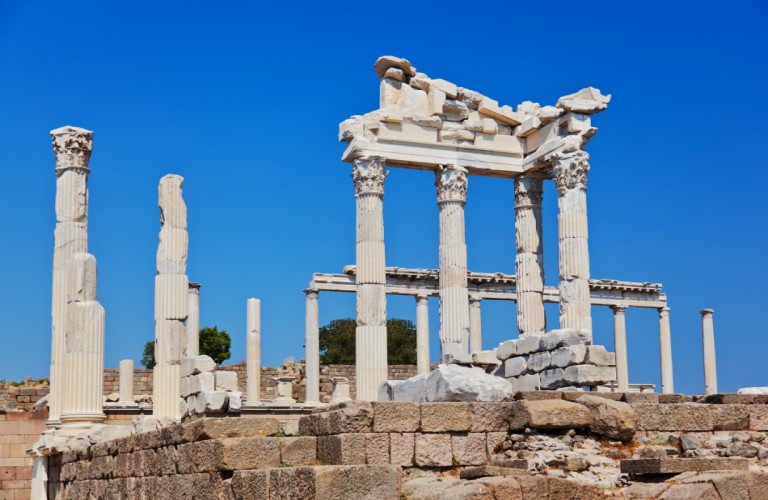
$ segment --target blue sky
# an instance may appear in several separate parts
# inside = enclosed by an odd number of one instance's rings
[[[271,365],[303,356],[304,289],[313,272],[337,272],[354,261],[354,198],[349,165],[339,161],[344,146],[336,141],[339,121],[378,107],[378,84],[372,63],[383,53],[406,57],[430,77],[443,78],[513,106],[525,100],[554,105],[558,97],[590,85],[614,96],[609,109],[592,120],[600,130],[588,147],[592,157],[588,196],[592,277],[661,282],[669,296],[676,390],[689,393],[703,392],[700,308],[714,307],[720,389],[728,392],[742,386],[767,385],[768,329],[760,320],[765,304],[766,264],[765,154],[768,75],[766,71],[765,2],[573,2],[399,3],[301,4],[118,2],[32,2],[0,1],[0,134],[4,166],[0,189],[0,315],[0,378],[47,377],[50,352],[50,310],[55,174],[48,130],[67,124],[95,130],[90,187],[90,249],[99,264],[99,298],[107,312],[105,366],[116,367],[120,358],[140,359],[144,343],[153,338],[153,281],[158,230],[157,182],[167,172],[184,176],[190,228],[189,278],[202,282],[200,323],[226,329],[233,337],[233,362],[244,359],[246,298],[262,298],[263,363]],[[431,174],[397,169],[388,177],[385,201],[387,264],[405,267],[437,266],[438,213]],[[514,217],[512,181],[471,177],[466,212],[469,267],[480,272],[514,272]],[[659,383],[658,327],[656,311],[627,311],[630,382]],[[517,335],[513,303],[485,303],[483,313],[484,341],[488,348]],[[557,285],[556,195],[552,185],[545,192],[545,262],[548,284]],[[321,322],[354,315],[354,295],[320,294]],[[613,347],[611,311],[594,307],[595,341]],[[394,297],[388,303],[390,317],[415,318],[414,300]],[[430,301],[433,356],[437,353],[437,301]],[[557,326],[557,308],[548,309],[549,327]]]

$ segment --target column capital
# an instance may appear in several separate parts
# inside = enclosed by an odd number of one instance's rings
[[[481,305],[482,299],[479,297],[475,295],[469,295],[469,301],[470,307],[474,307],[479,308]]]
[[[581,150],[574,151],[565,151],[553,153],[550,157],[553,167],[554,178],[558,191],[561,195],[570,190],[575,189],[579,189],[586,190],[587,182],[587,175],[590,169],[589,160],[589,154]]]
[[[56,172],[62,172],[68,169],[83,169],[88,171],[88,165],[92,151],[93,143],[93,132],[85,129],[71,126],[65,126],[52,130],[50,133],[52,140],[52,146],[56,156]]]
[[[706,316],[710,315],[711,316],[714,312],[714,310],[710,308],[706,308],[699,311],[702,316]]]
[[[201,285],[202,287],[201,283],[195,282],[189,282],[188,285],[188,292],[192,294],[196,294],[199,295],[200,293]]]
[[[450,165],[440,165],[435,172],[435,185],[437,189],[437,199],[438,203],[452,201],[466,202],[468,182],[467,170],[461,167]]]
[[[656,309],[658,310],[660,316],[663,317],[668,316],[669,314],[670,308],[665,306],[666,307],[661,307]]]
[[[543,195],[543,182],[546,176],[543,172],[530,172],[515,178],[514,186],[515,200],[515,208],[541,207]]]
[[[370,157],[358,159],[353,162],[352,175],[356,195],[367,194],[384,195],[384,182],[388,174],[386,167],[386,159],[378,156],[372,156]]]
[[[314,288],[308,288],[303,290],[306,295],[307,300],[308,299],[317,299],[319,295],[319,290]]]
[[[625,311],[626,311],[627,307],[626,305],[617,304],[615,305],[610,306],[614,313],[614,314],[619,315],[624,315]]]
[[[415,296],[417,304],[423,303],[427,301],[428,301],[429,296],[425,293],[420,293]]]

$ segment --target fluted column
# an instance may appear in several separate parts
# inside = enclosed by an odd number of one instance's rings
[[[72,256],[68,267],[67,320],[65,331],[65,351],[63,367],[63,383],[61,395],[61,421],[63,427],[87,427],[94,423],[103,422],[106,417],[102,409],[103,399],[104,309],[96,299],[96,261],[92,254],[77,253]]]
[[[260,339],[261,335],[260,306],[260,300],[253,298],[247,299],[247,356],[246,360],[247,382],[247,389],[246,400],[249,406],[254,406],[260,404],[261,366],[261,350]]]
[[[186,322],[187,338],[187,357],[194,357],[199,356],[200,307],[200,293],[201,283],[189,283],[188,292],[188,317]]]
[[[166,175],[161,180],[158,187],[161,227],[157,257],[157,275],[155,279],[155,364],[153,376],[153,414],[157,417],[167,417],[178,420],[181,416],[180,403],[180,363],[182,358],[186,357],[187,337],[185,325],[189,312],[189,284],[186,272],[188,242],[187,223],[187,210],[182,195],[183,177],[176,175]]]
[[[416,328],[417,344],[416,348],[417,352],[417,374],[429,373],[430,369],[429,331],[428,296],[424,294],[416,296]]]
[[[384,242],[383,207],[384,183],[387,175],[385,158],[372,157],[354,161],[352,174],[356,197],[356,302],[357,306],[356,355],[357,400],[376,401],[378,394],[378,387],[387,380],[387,353],[385,249]]]
[[[464,208],[466,201],[468,180],[466,169],[447,164],[436,171],[437,202],[439,207],[440,240],[439,245],[440,326],[441,357],[468,353],[469,320],[467,279],[467,253],[465,241],[465,229]]]
[[[714,394],[718,393],[717,384],[715,345],[713,321],[714,309],[702,309],[700,313],[702,317],[702,335],[704,366],[705,388],[705,394]]]
[[[626,325],[625,316],[626,306],[617,305],[612,307],[614,315],[614,340],[617,378],[618,392],[628,392],[629,388],[628,375],[627,349],[626,336]]]
[[[546,329],[546,320],[543,295],[544,289],[543,239],[542,212],[543,184],[544,174],[532,172],[515,179],[515,221],[517,253],[516,258],[517,324],[520,337],[545,334]]]
[[[124,359],[119,362],[119,401],[122,403],[133,403],[134,393],[133,394],[134,363],[132,359]]]
[[[314,289],[305,289],[306,299],[305,332],[305,353],[306,357],[305,368],[305,382],[306,394],[305,401],[310,403],[319,402],[319,380],[320,370],[319,347],[319,325],[318,290]]]
[[[470,346],[469,353],[482,351],[482,337],[481,314],[481,298],[471,295],[470,294],[469,299],[470,336],[469,342]]]
[[[93,142],[93,132],[76,127],[66,126],[50,131],[56,156],[56,199],[55,203],[56,223],[54,234],[54,247],[52,293],[52,330],[51,345],[50,390],[48,397],[49,413],[48,425],[54,426],[60,424],[63,368],[65,352],[65,331],[67,319],[67,267],[70,259],[76,253],[87,252],[88,193],[87,182],[90,170],[89,165]]]
[[[587,175],[589,171],[589,156],[585,151],[577,150],[557,153],[552,156],[555,180],[558,192],[559,269],[560,279],[559,287],[560,295],[560,328],[579,329],[592,334],[591,305],[589,283],[589,263],[586,194]]]
[[[670,307],[658,308],[659,316],[660,357],[662,388],[662,393],[667,394],[674,394],[673,371],[670,326],[669,319]]]

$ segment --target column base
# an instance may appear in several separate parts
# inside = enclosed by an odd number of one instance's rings
[[[387,326],[357,326],[356,331],[356,374],[357,400],[372,401],[377,401],[379,387],[388,379],[387,358]]]

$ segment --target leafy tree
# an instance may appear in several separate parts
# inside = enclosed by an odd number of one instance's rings
[[[217,326],[201,328],[199,336],[200,355],[209,355],[218,365],[230,358],[231,339],[226,330],[219,331]],[[145,344],[141,364],[148,369],[152,369],[156,366],[155,355],[155,341],[149,341]]]
[[[319,332],[320,360],[321,364],[355,364],[355,338],[356,320],[351,318],[331,320],[327,325],[321,327]],[[413,321],[393,318],[387,321],[387,340],[388,364],[416,364],[416,331]]]

